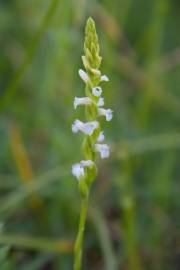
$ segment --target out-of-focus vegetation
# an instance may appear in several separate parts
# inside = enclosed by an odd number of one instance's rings
[[[91,16],[95,19],[103,58],[102,69],[110,78],[110,83],[103,86],[106,104],[114,109],[114,119],[106,128],[107,139],[111,145],[112,151],[110,159],[99,163],[100,172],[91,194],[91,199],[85,238],[83,262],[83,269],[104,270],[171,270],[180,268],[180,190],[179,186],[180,168],[180,94],[179,90],[180,80],[180,2],[176,0],[103,0],[99,1],[71,0],[0,0],[0,169],[0,270],[41,270],[72,269],[73,253],[73,243],[77,231],[79,212],[79,196],[76,182],[70,173],[71,165],[81,158],[81,136],[76,136],[71,133],[71,123],[75,117],[84,116],[80,108],[75,113],[72,105],[74,96],[83,96],[84,87],[78,75],[78,69],[82,66],[81,57],[83,50],[84,27],[87,17]]]

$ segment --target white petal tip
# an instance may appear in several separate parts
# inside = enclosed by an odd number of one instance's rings
[[[79,75],[84,82],[87,83],[89,80],[88,74],[83,70],[81,69],[79,69]]]
[[[100,97],[97,103],[97,106],[100,107],[104,106],[104,98]]]
[[[95,148],[97,152],[99,152],[102,159],[110,157],[109,156],[110,150],[108,145],[106,144],[95,144]]]
[[[89,97],[83,97],[81,98],[75,97],[74,102],[74,107],[76,110],[77,106],[82,105],[90,105],[92,101],[91,100]]]
[[[109,79],[106,75],[102,75],[101,77],[101,81],[109,81]]]
[[[95,96],[100,97],[102,93],[102,88],[98,86],[97,87],[93,87],[92,90],[92,94]]]
[[[97,142],[103,142],[105,138],[104,133],[105,132],[101,131],[97,139]]]
[[[80,162],[83,167],[92,167],[94,164],[95,163],[91,160],[83,160]]]
[[[109,108],[106,112],[106,119],[107,121],[111,121],[113,117],[113,111],[110,109]]]
[[[85,123],[77,119],[76,119],[72,125],[72,132],[74,133],[78,133],[76,132],[80,131],[87,135],[91,136],[93,134],[94,130],[98,128],[99,124],[98,121],[94,121],[88,122]]]
[[[113,111],[110,109],[99,108],[99,115],[101,115],[105,116],[106,120],[107,121],[111,121],[113,117]]]
[[[84,169],[81,165],[80,163],[77,163],[72,166],[72,170],[71,171],[73,176],[74,176],[79,180],[83,175],[84,177]]]

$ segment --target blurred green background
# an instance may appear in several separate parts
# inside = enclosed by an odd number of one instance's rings
[[[112,149],[110,158],[99,163],[99,174],[91,192],[91,197],[85,237],[83,260],[83,270],[180,270],[180,188],[179,184],[180,170],[180,88],[180,0],[100,0],[0,0],[0,6],[0,178],[0,270],[41,270],[72,269],[73,255],[73,242],[77,233],[80,201],[76,180],[71,176],[71,165],[81,159],[81,145],[83,136],[71,134],[71,124],[75,118],[82,117],[84,113],[82,107],[74,112],[73,103],[74,96],[84,96],[84,86],[78,75],[78,69],[82,67],[81,58],[83,51],[84,29],[86,20],[90,15],[95,19],[103,59],[101,71],[109,76],[110,82],[103,85],[106,106],[114,110],[114,118],[110,124],[103,123],[107,140]]]

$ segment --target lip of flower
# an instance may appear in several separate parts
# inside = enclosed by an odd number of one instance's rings
[[[102,159],[110,157],[109,156],[109,146],[106,144],[95,144],[95,150],[100,153]]]
[[[93,102],[92,101],[89,97],[83,97],[81,98],[75,97],[74,102],[74,107],[76,110],[77,106],[82,105],[89,105]]]
[[[92,167],[94,164],[94,162],[90,160],[83,160],[79,163],[77,163],[72,166],[72,171],[71,171],[73,176],[75,176],[78,180],[85,175],[84,167]]]
[[[81,121],[77,119],[76,119],[72,125],[72,132],[74,133],[78,133],[76,132],[80,131],[87,135],[91,136],[93,134],[94,130],[98,128],[99,126],[99,125],[98,121],[93,121],[84,123]]]
[[[113,117],[113,111],[110,109],[99,108],[98,111],[99,115],[101,115],[105,116],[106,120],[107,121],[111,121]]]
[[[102,93],[102,88],[98,86],[97,87],[93,87],[92,90],[92,94],[95,96],[100,97]]]
[[[101,77],[101,81],[109,81],[109,79],[106,75],[102,75]]]
[[[97,139],[97,142],[103,142],[105,138],[104,133],[105,132],[101,131]]]
[[[77,163],[72,166],[72,171],[71,171],[73,176],[74,176],[79,180],[81,180],[79,179],[85,175],[85,172],[83,167],[82,167],[80,163]]]
[[[97,106],[100,107],[104,106],[104,98],[100,97],[97,103]]]

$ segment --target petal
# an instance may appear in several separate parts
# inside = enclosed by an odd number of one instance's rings
[[[89,76],[88,75],[84,70],[80,69],[79,71],[79,75],[84,82],[87,83],[89,80]]]
[[[111,109],[107,109],[106,112],[106,119],[107,121],[111,121],[113,117],[113,111]]]
[[[84,169],[81,165],[80,163],[77,163],[73,165],[72,168],[72,175],[75,176],[79,181],[80,177],[84,176]]]
[[[90,135],[91,136],[94,131],[94,130],[98,128],[99,124],[97,121],[91,121],[93,122],[89,122],[85,123],[83,128],[84,130],[83,131],[86,135]]]
[[[100,97],[97,103],[97,106],[100,107],[104,106],[104,98]]]
[[[95,144],[95,148],[97,152],[98,151],[100,154],[102,159],[109,157],[109,146],[106,144]]]
[[[113,117],[113,111],[110,109],[99,108],[98,112],[100,116],[101,115],[105,116],[106,120],[107,121],[111,121]]]
[[[105,132],[101,131],[97,139],[97,142],[103,142],[105,138],[104,133]]]
[[[101,77],[101,81],[109,81],[109,79],[106,75],[102,75]]]
[[[83,97],[81,98],[75,97],[74,102],[74,107],[76,110],[77,106],[82,105],[90,105],[92,101],[91,100],[89,97]]]
[[[73,122],[72,127],[72,131],[73,133],[77,133],[82,125],[83,123],[79,120],[77,119]]]
[[[83,167],[92,167],[94,164],[95,163],[91,160],[83,160],[80,162]]]
[[[97,87],[93,87],[92,90],[92,94],[95,96],[100,97],[102,93],[102,88],[98,86]]]
[[[83,132],[85,134],[91,136],[94,131],[94,130],[98,128],[99,124],[98,121],[93,121],[84,123],[81,121],[77,119],[76,119],[72,125],[72,131],[73,133],[77,133],[79,131]]]
[[[72,131],[73,133],[77,133],[78,132],[78,128],[75,122],[72,124]]]

